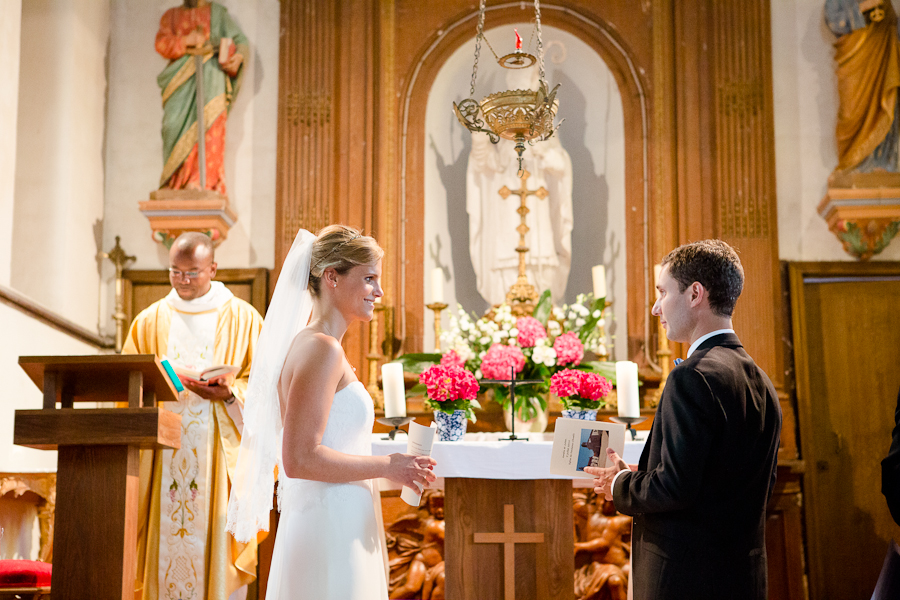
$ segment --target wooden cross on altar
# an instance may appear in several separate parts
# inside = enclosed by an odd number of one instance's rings
[[[474,533],[474,543],[500,543],[504,545],[504,600],[515,600],[515,543],[544,543],[544,533],[516,533],[514,519],[514,505],[507,503],[504,507],[504,531],[500,533]]]
[[[527,190],[527,180],[531,174],[525,169],[520,176],[521,186],[519,190],[510,190],[505,184],[498,192],[505,201],[510,195],[518,195],[520,199],[520,207],[516,210],[520,217],[520,224],[516,229],[520,235],[519,244],[516,249],[519,254],[518,276],[516,281],[507,293],[506,302],[512,306],[519,304],[525,304],[531,307],[525,306],[519,312],[530,315],[539,296],[534,286],[529,283],[526,274],[526,265],[525,254],[530,250],[525,244],[525,236],[530,229],[526,224],[526,216],[530,211],[527,206],[527,196],[534,195],[541,200],[546,199],[549,195],[548,191],[542,186],[536,190]]]

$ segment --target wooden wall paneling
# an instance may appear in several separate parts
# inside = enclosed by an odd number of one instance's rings
[[[781,324],[780,304],[781,300],[774,171],[774,112],[772,96],[772,67],[769,4],[767,0],[750,0],[738,3],[713,2],[711,14],[714,32],[711,56],[714,89],[715,125],[715,172],[712,181],[714,186],[716,227],[712,232],[733,245],[739,250],[745,271],[745,286],[733,321],[746,349],[782,392],[784,388],[783,348],[780,342]]]
[[[379,50],[376,33],[379,28],[379,13],[374,0],[347,0],[337,3],[337,21],[339,25],[339,44],[337,82],[338,95],[336,172],[334,221],[362,229],[368,234],[373,233],[374,171],[377,141],[375,137],[375,96]],[[363,383],[368,383],[368,370],[364,368],[366,364],[368,323],[358,323],[349,329],[343,341],[345,350]]]
[[[766,544],[768,571],[768,600],[806,600],[808,596],[804,554],[802,523],[802,475],[805,465],[800,461],[785,461],[779,463],[775,490],[767,508],[766,521]]]
[[[709,71],[709,34],[710,28],[707,0],[693,0],[679,3],[673,14],[675,37],[674,41],[675,71],[675,94],[672,100],[675,104],[677,140],[676,144],[678,220],[678,244],[714,236],[714,204],[711,186],[712,162],[711,148],[713,143],[708,110],[713,101]]]
[[[344,223],[372,233],[376,223],[373,214],[374,143],[374,97],[377,50],[375,31],[377,14],[373,0],[352,0],[341,2],[326,0],[281,3],[282,38],[280,47],[279,84],[279,128],[276,194],[276,263],[272,285],[273,290],[282,263],[298,230],[304,228],[314,232],[331,223]],[[366,384],[367,326],[360,324],[349,330],[344,340],[345,351]]]
[[[394,310],[397,306],[401,287],[400,283],[402,258],[399,241],[399,175],[398,160],[399,136],[398,99],[396,71],[397,21],[397,7],[394,1],[379,2],[379,24],[377,44],[379,49],[377,76],[375,131],[377,150],[374,162],[374,194],[372,212],[372,226],[379,242],[386,251],[382,264],[382,285],[385,296],[382,302],[388,310],[381,313],[377,332],[381,339],[390,340],[387,345],[378,345],[379,340],[375,340],[376,348],[387,349],[383,352],[389,360],[397,333],[392,329]],[[367,344],[373,344],[367,337]]]
[[[129,325],[137,314],[154,302],[166,296],[172,288],[169,279],[168,272],[164,270],[125,270],[123,273],[125,302],[124,311]],[[251,304],[264,316],[267,305],[268,271],[262,267],[258,269],[219,269],[214,280],[224,283],[235,296]]]
[[[338,3],[328,0],[305,0],[301,2],[281,2],[281,35],[279,57],[278,135],[276,179],[276,230],[274,285],[281,266],[299,229],[304,228],[314,232],[333,221],[335,213],[334,183],[337,176],[335,169],[334,117],[336,100],[337,50],[339,43]]]
[[[801,455],[808,466],[804,479],[804,490],[810,597],[839,599],[864,598],[872,594],[889,538],[900,539],[900,528],[893,521],[880,491],[881,476],[880,462],[889,449],[900,376],[897,366],[897,349],[900,345],[900,329],[890,325],[896,322],[896,299],[900,293],[900,262],[853,263],[789,263],[794,351],[801,448]]]
[[[653,0],[653,38],[652,135],[650,145],[653,169],[652,173],[653,209],[651,213],[649,262],[655,265],[672,249],[678,245],[679,233],[678,181],[676,112],[675,29],[674,0]],[[650,338],[654,355],[659,343],[659,319],[651,316],[647,310],[651,333]],[[684,356],[681,344],[669,342],[674,357]],[[643,274],[648,286],[655,291],[654,272]]]

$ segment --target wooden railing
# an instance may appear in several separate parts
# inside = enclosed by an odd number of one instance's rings
[[[7,287],[0,285],[0,301],[11,306],[32,317],[78,340],[100,349],[113,349],[115,346],[113,338],[100,335],[81,326],[57,314],[27,297]]]

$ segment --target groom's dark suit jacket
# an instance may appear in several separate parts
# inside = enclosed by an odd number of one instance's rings
[[[892,516],[896,523],[900,524],[900,393],[898,393],[897,406],[895,410],[895,426],[892,433],[892,441],[888,455],[882,462],[882,492],[885,497]]]
[[[728,332],[705,340],[689,358],[673,369],[666,383],[637,471],[620,474],[615,483],[614,500],[617,510],[634,517],[632,567],[635,600],[763,600],[768,596],[765,543],[765,510],[774,485],[782,415],[774,387],[768,377],[745,352],[737,336]]]

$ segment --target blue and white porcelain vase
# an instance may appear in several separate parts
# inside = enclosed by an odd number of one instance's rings
[[[596,421],[597,409],[590,410],[582,409],[562,409],[562,417],[567,418],[591,421]]]
[[[434,410],[434,419],[437,426],[438,441],[458,441],[462,439],[466,431],[467,421],[464,410],[455,410],[451,415],[442,411]]]

